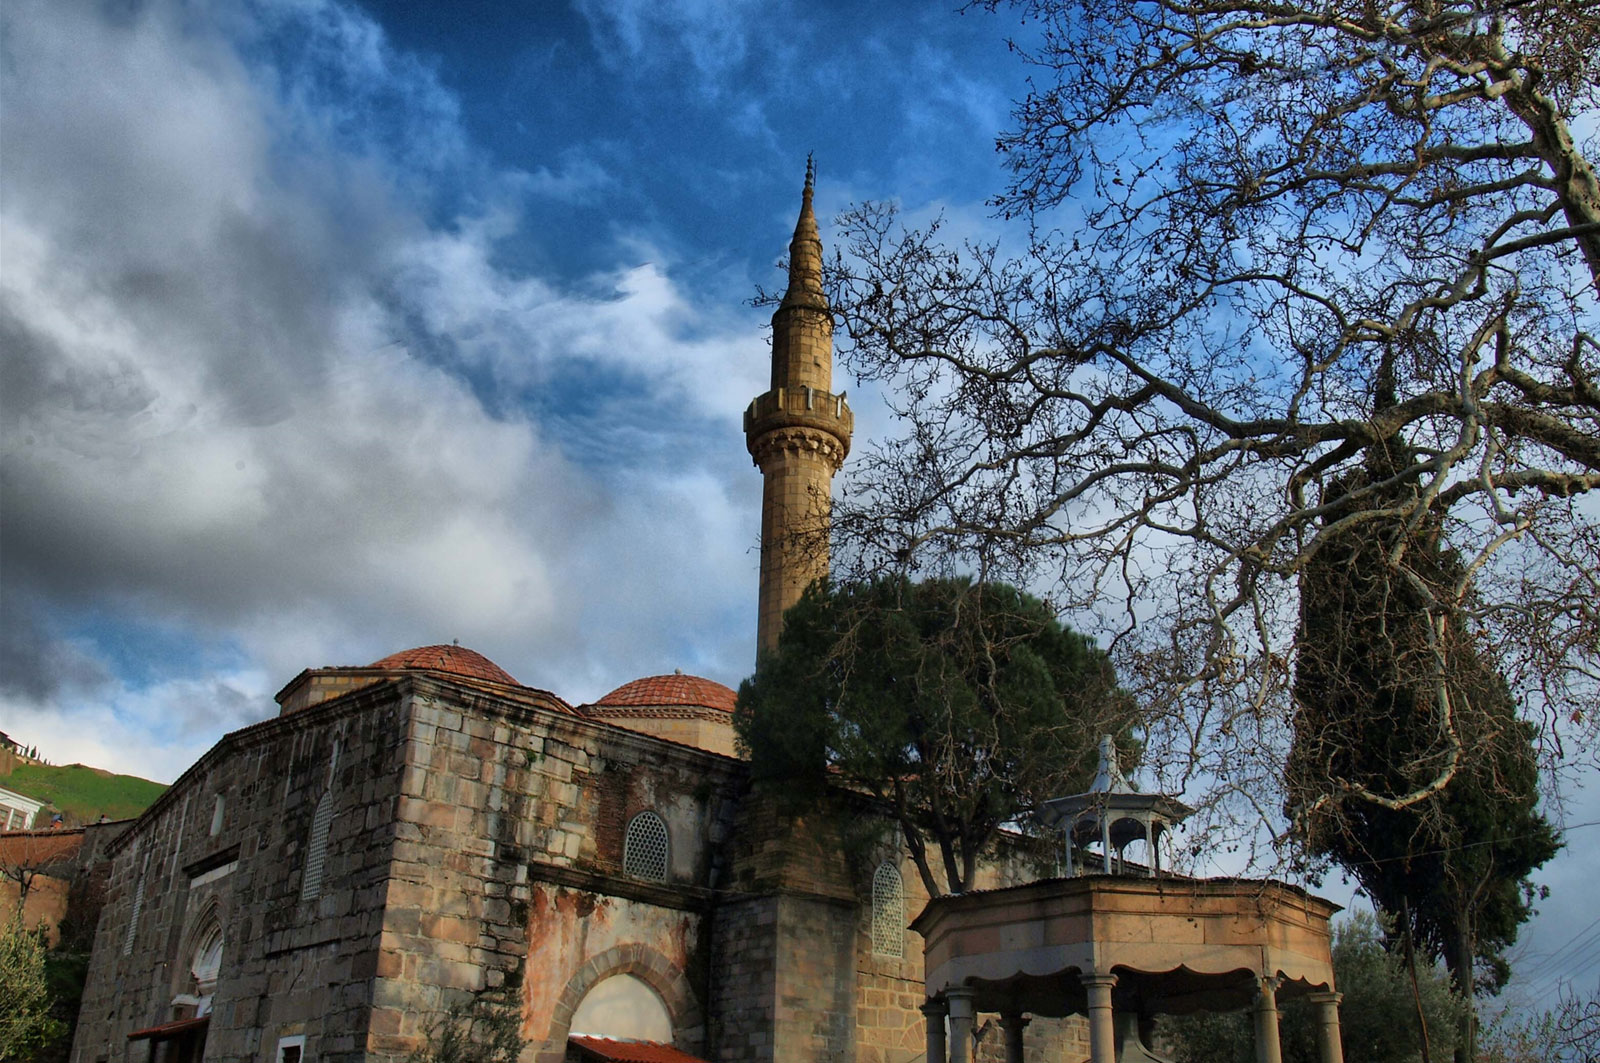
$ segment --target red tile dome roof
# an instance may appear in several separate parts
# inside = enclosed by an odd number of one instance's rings
[[[735,690],[714,681],[680,673],[646,677],[629,682],[605,695],[595,703],[595,707],[630,707],[692,706],[717,709],[732,713],[736,698]]]
[[[514,678],[489,659],[476,651],[457,645],[433,645],[410,649],[393,654],[373,663],[370,667],[376,669],[407,669],[430,670],[511,685],[520,685]]]

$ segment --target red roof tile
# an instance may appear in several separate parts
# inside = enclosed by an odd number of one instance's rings
[[[482,654],[458,645],[433,645],[406,650],[386,657],[368,666],[377,669],[415,669],[436,671],[511,685],[519,685],[515,679]]]
[[[626,1041],[582,1035],[574,1035],[569,1038],[569,1043],[578,1047],[586,1060],[602,1061],[606,1063],[704,1063],[704,1061],[669,1045],[646,1041]]]
[[[691,706],[717,709],[732,713],[737,695],[732,689],[714,681],[695,676],[676,673],[636,679],[610,692],[595,703],[596,707],[628,707]]]

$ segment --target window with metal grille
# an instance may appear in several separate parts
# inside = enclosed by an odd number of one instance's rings
[[[881,956],[898,958],[903,957],[905,922],[905,903],[903,882],[897,867],[886,861],[878,867],[874,875],[872,901],[872,932],[874,953]]]
[[[625,873],[631,876],[652,881],[665,882],[668,876],[669,858],[669,837],[665,821],[654,812],[646,810],[639,813],[630,821],[625,836],[623,865]]]
[[[319,800],[314,811],[300,895],[302,902],[316,899],[320,894],[333,808],[330,793],[325,792]]]

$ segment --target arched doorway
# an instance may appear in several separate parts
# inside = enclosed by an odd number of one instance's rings
[[[673,1039],[672,1018],[662,997],[647,983],[631,974],[619,973],[598,981],[585,993],[572,1017],[568,1035],[587,1035],[616,1039],[671,1043]]]

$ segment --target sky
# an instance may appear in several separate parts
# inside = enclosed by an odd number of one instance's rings
[[[680,669],[735,685],[753,666],[760,478],[744,450],[740,414],[768,382],[768,312],[749,305],[758,285],[778,287],[808,152],[816,155],[820,220],[864,199],[899,199],[913,214],[945,213],[957,231],[984,231],[1004,174],[993,147],[1026,74],[1005,44],[1017,18],[932,5],[726,0],[462,0],[449,4],[339,0],[12,0],[0,11],[0,728],[58,763],[82,762],[169,782],[224,733],[274,714],[273,694],[305,667],[365,664],[407,647],[460,640],[521,680],[581,704],[635,677]],[[1598,831],[1587,827],[1540,878],[1556,889],[1521,948],[1592,984],[1600,967],[1600,924],[1590,924]],[[890,428],[870,389],[853,393],[858,445]],[[1569,822],[1600,821],[1593,785],[1572,803]],[[1597,930],[1593,947],[1572,948],[1576,929]]]

